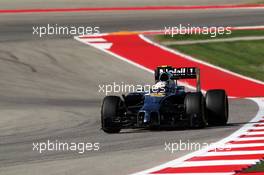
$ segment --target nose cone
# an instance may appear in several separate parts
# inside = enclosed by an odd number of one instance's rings
[[[138,121],[140,125],[145,126],[155,126],[159,124],[159,112],[155,111],[140,111],[138,117]]]
[[[138,115],[138,119],[140,124],[146,124],[150,122],[150,112],[149,111],[141,110]]]

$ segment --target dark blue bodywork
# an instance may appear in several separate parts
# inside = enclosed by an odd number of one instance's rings
[[[171,124],[167,123],[168,122],[174,121],[180,118],[180,114],[185,112],[183,111],[183,101],[185,94],[185,92],[183,88],[179,90],[177,89],[176,93],[158,93],[144,94],[144,99],[142,107],[138,110],[137,119],[137,126],[152,126],[154,125],[161,126],[162,124],[169,125]]]

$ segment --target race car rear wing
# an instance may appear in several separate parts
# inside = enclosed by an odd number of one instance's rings
[[[161,73],[166,73],[166,72],[170,74],[171,75],[170,79],[173,80],[177,80],[175,81],[182,79],[196,79],[196,86],[197,92],[199,92],[201,91],[200,78],[200,69],[195,67],[183,67],[175,68],[171,66],[160,66],[156,68],[155,73],[155,81],[159,81]]]

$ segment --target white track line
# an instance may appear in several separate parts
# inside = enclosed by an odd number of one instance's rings
[[[260,131],[262,132],[248,132],[243,135],[260,135],[264,134],[264,131]]]
[[[250,144],[228,144],[222,147],[219,147],[219,149],[224,149],[224,148],[228,149],[229,148],[240,148],[251,147],[255,147],[264,146],[264,144],[262,143],[252,143]]]
[[[264,126],[255,126],[251,129],[264,129]]]
[[[89,43],[92,45],[97,48],[100,48],[104,50],[105,49],[110,49],[111,48],[113,44],[111,43]]]
[[[240,27],[232,27],[232,29],[239,30],[249,30],[252,29],[250,30],[255,29],[263,29],[264,27],[264,26],[242,26]]]
[[[215,156],[219,156],[234,155],[245,155],[256,154],[263,155],[264,157],[264,150],[259,150],[261,151],[232,151],[216,152],[208,152],[204,154],[198,156],[202,157]]]
[[[234,141],[247,141],[260,140],[264,140],[264,137],[247,137],[243,138],[239,138]],[[263,146],[264,146],[264,145],[263,144]]]
[[[107,41],[103,38],[82,38],[82,41],[85,42],[104,42]]]
[[[251,159],[249,160],[218,160],[202,161],[188,161],[184,162],[181,164],[179,164],[171,167],[190,167],[205,166],[209,166],[226,165],[250,165],[260,161],[257,159]]]

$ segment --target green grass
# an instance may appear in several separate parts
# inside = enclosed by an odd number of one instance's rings
[[[170,45],[166,45],[169,47],[196,58],[218,66],[243,75],[254,78],[259,80],[264,81],[264,40],[252,40],[248,41],[235,41],[231,42],[203,43],[198,44],[178,45],[173,45],[173,43]],[[167,41],[182,40],[194,40],[209,39],[211,36],[199,35],[179,35],[173,38],[169,36],[160,35],[155,37],[156,41],[161,42]],[[264,30],[255,30],[251,31],[234,31],[231,36],[229,35],[228,37],[257,36],[264,36]],[[221,38],[225,38],[228,36],[219,36],[215,39]]]
[[[247,3],[244,4],[264,4],[264,0],[255,0],[255,1]]]
[[[255,3],[257,4],[264,4],[264,0],[260,0]]]
[[[171,35],[159,35],[155,37],[156,40],[161,41],[171,41],[194,40],[214,39],[225,38],[237,37],[254,36],[264,36],[264,30],[238,30],[236,31],[231,31],[233,32],[229,35],[217,35],[217,37],[214,37],[214,38],[209,35],[194,35],[196,34],[190,35],[189,34],[183,35],[174,35],[172,38]]]
[[[264,161],[261,161],[261,162],[249,168],[242,172],[250,173],[251,172],[264,172]]]
[[[175,45],[177,46],[171,45],[170,47],[178,50],[186,54],[218,66],[225,68],[234,72],[260,80],[264,81],[264,40],[260,40],[256,41],[244,41],[234,42],[212,43],[201,44],[183,45]]]

